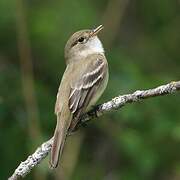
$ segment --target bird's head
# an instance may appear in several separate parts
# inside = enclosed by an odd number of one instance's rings
[[[101,25],[96,28],[91,30],[82,30],[75,33],[70,37],[66,44],[65,49],[65,54],[66,64],[71,63],[71,59],[80,59],[85,57],[89,55],[89,54],[98,53],[104,53],[104,50],[101,42],[97,36],[97,35],[103,28],[103,26]]]

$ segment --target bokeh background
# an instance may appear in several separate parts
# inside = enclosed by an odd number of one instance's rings
[[[64,46],[69,36],[77,30],[91,28],[103,23],[105,27],[100,36],[105,48],[110,70],[110,77],[108,86],[103,96],[99,102],[104,102],[120,94],[129,93],[139,89],[146,89],[180,79],[180,0],[174,0],[92,0],[80,0],[76,1],[68,0],[0,0],[0,140],[0,179],[5,180],[13,173],[18,164],[36,149],[40,144],[52,137],[56,122],[54,111],[57,90],[63,73],[65,69],[64,56]],[[75,134],[68,138],[64,153],[62,162],[57,170],[51,171],[48,167],[48,157],[26,177],[27,180],[85,180],[180,180],[180,95],[176,93],[165,97],[152,98],[139,103],[129,105],[118,111],[110,112],[96,120],[89,123],[87,127],[82,128]]]

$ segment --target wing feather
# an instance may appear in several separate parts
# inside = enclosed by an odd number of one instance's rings
[[[76,83],[71,86],[71,89],[69,99],[69,106],[72,113],[76,113],[83,105],[86,100],[88,94],[92,87],[103,78],[104,74],[105,62],[102,60],[104,59],[98,58],[93,65],[92,64],[90,69],[89,67],[89,71],[86,70],[84,74],[76,81]]]

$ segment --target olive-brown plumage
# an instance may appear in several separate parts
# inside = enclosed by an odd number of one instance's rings
[[[57,99],[55,107],[55,113],[57,116],[57,123],[56,128],[54,134],[54,140],[51,151],[50,165],[52,169],[53,168],[57,167],[59,158],[60,158],[62,153],[66,137],[68,131],[73,131],[77,124],[81,115],[89,110],[96,102],[102,94],[106,87],[108,80],[108,64],[104,54],[104,50],[100,41],[97,36],[97,33],[102,29],[102,25],[93,30],[85,30],[79,31],[72,35],[68,41],[65,47],[65,58],[67,66],[61,81],[57,96]]]

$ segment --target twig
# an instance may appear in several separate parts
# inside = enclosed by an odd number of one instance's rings
[[[143,99],[170,94],[180,90],[180,81],[176,81],[178,82],[172,82],[168,84],[160,86],[156,88],[145,90],[138,90],[131,94],[121,95],[123,96],[118,96],[107,102],[97,106],[92,110],[81,117],[81,122],[79,126],[78,127],[82,124],[93,119],[93,118],[98,117],[102,115],[106,112],[107,112],[118,109],[129,103],[131,103],[139,101]],[[32,169],[35,166],[41,162],[48,154],[51,149],[51,147],[53,140],[53,136],[51,139],[44,143],[31,155],[25,161],[20,163],[20,164],[17,168],[14,173],[9,179],[10,180],[16,180],[21,177],[25,177]]]

